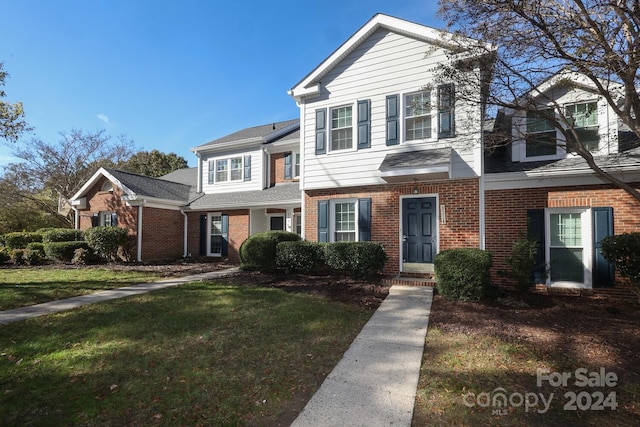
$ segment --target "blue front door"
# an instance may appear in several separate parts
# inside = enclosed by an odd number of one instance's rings
[[[422,197],[420,198],[410,198],[402,199],[403,245],[403,254],[402,252],[403,263],[433,263],[437,248],[436,231],[437,224],[436,221],[436,197]]]

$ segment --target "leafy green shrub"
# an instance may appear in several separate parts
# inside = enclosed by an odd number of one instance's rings
[[[83,234],[82,230],[73,229],[67,228],[51,228],[42,230],[37,231],[42,235],[42,242],[45,243],[53,242],[76,241],[80,241],[84,240]]]
[[[300,241],[301,237],[297,234],[285,231],[265,231],[267,232],[256,233],[245,240],[240,247],[239,251],[241,262],[241,268],[248,270],[255,270],[267,272],[271,272],[276,270],[276,250],[278,243],[288,241]]]
[[[73,259],[74,253],[76,249],[83,248],[88,249],[88,244],[84,241],[74,241],[72,242],[54,242],[46,243],[44,246],[46,257],[53,261],[64,262],[69,262]]]
[[[276,255],[276,265],[277,269],[286,271],[306,274],[310,273],[315,267],[324,264],[324,249],[322,244],[316,242],[304,241],[285,241],[277,244]]]
[[[490,253],[479,249],[469,248],[461,248],[442,251],[435,256],[434,264],[437,281],[436,287],[439,293],[444,297],[451,300],[477,301],[487,296],[490,290],[490,269],[492,262]]]
[[[620,276],[629,280],[634,286],[640,303],[640,232],[634,232],[611,236],[603,238],[601,242],[601,250],[603,255],[606,260],[614,264],[617,271]]]
[[[25,264],[30,265],[38,265],[42,264],[44,260],[43,253],[39,250],[27,249],[23,249],[23,260]]]
[[[42,235],[37,232],[11,232],[5,234],[3,238],[6,246],[10,249],[25,249],[29,243],[34,242],[42,242]]]
[[[14,249],[10,251],[10,259],[13,263],[17,265],[21,265],[25,263],[24,254],[24,253],[26,249]]]
[[[11,259],[10,255],[7,249],[3,247],[4,248],[0,248],[0,264],[4,264],[5,263]]]
[[[119,227],[101,226],[86,229],[84,232],[84,236],[88,246],[96,252],[100,257],[114,261],[118,259],[118,252],[120,248],[125,246],[127,242],[128,231],[124,228]]]
[[[514,242],[512,246],[512,251],[510,255],[506,257],[505,262],[511,268],[507,275],[516,280],[517,286],[520,291],[525,291],[534,284],[534,271],[536,267],[536,255],[539,249],[537,240],[533,238],[520,235]]]
[[[333,269],[347,272],[355,277],[366,277],[374,274],[382,270],[387,259],[387,256],[382,245],[374,242],[336,242],[324,245],[324,252],[326,264]]]
[[[103,259],[98,256],[92,249],[83,248],[79,248],[74,251],[74,254],[71,260],[71,263],[77,265],[84,265],[95,264],[103,261]]]
[[[40,253],[41,257],[45,257],[44,243],[40,242],[32,242],[27,245],[26,249],[37,251]]]

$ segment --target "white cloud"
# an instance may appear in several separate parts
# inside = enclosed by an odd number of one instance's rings
[[[104,114],[99,114],[98,113],[97,118],[105,123],[105,124],[109,124],[109,117]]]

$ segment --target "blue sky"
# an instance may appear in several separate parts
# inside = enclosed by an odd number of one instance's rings
[[[0,39],[0,59],[10,76],[5,82],[6,102],[23,102],[29,124],[35,127],[33,134],[24,136],[18,144],[28,144],[33,136],[49,142],[59,141],[59,132],[75,128],[93,132],[103,128],[112,136],[125,135],[140,149],[176,153],[195,165],[195,157],[188,149],[244,128],[299,117],[298,107],[286,92],[292,87],[375,14],[379,12],[442,29],[444,24],[436,19],[437,1],[370,0],[278,1],[220,1],[96,0],[50,1],[19,0],[2,5],[2,35]],[[10,148],[0,147],[0,166],[12,161]]]

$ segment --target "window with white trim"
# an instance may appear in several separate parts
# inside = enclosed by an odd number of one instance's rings
[[[432,125],[431,96],[430,92],[421,92],[405,95],[405,116],[404,120],[405,134],[405,141],[411,141],[431,138],[432,134]]]
[[[597,108],[597,101],[567,105],[565,108],[565,113],[569,126],[573,127],[579,140],[588,151],[597,151],[599,144],[599,132]]]
[[[331,110],[331,151],[350,149],[353,147],[353,130],[352,105],[333,108]]]
[[[332,237],[334,242],[347,241],[357,241],[357,200],[336,200],[331,203],[332,213],[331,212],[334,232]]]
[[[237,181],[242,181],[244,176],[243,173],[243,157],[233,157],[235,158],[223,159],[218,159],[209,162],[209,184],[218,183]]]
[[[531,111],[527,113],[526,124],[525,153],[527,157],[535,157],[556,155],[557,151],[557,142],[556,129],[548,118],[554,115],[553,109],[547,109],[539,111]]]
[[[552,284],[584,284],[588,282],[587,278],[590,263],[591,229],[590,210],[581,208],[571,209],[546,209],[547,238],[546,251],[546,258],[548,262],[548,281]]]
[[[222,215],[216,214],[210,214],[209,217],[210,224],[209,249],[209,256],[221,256],[222,254],[223,237],[222,222]]]
[[[102,211],[99,213],[100,219],[100,226],[104,226],[113,227],[117,226],[117,215],[115,212],[111,211]]]

